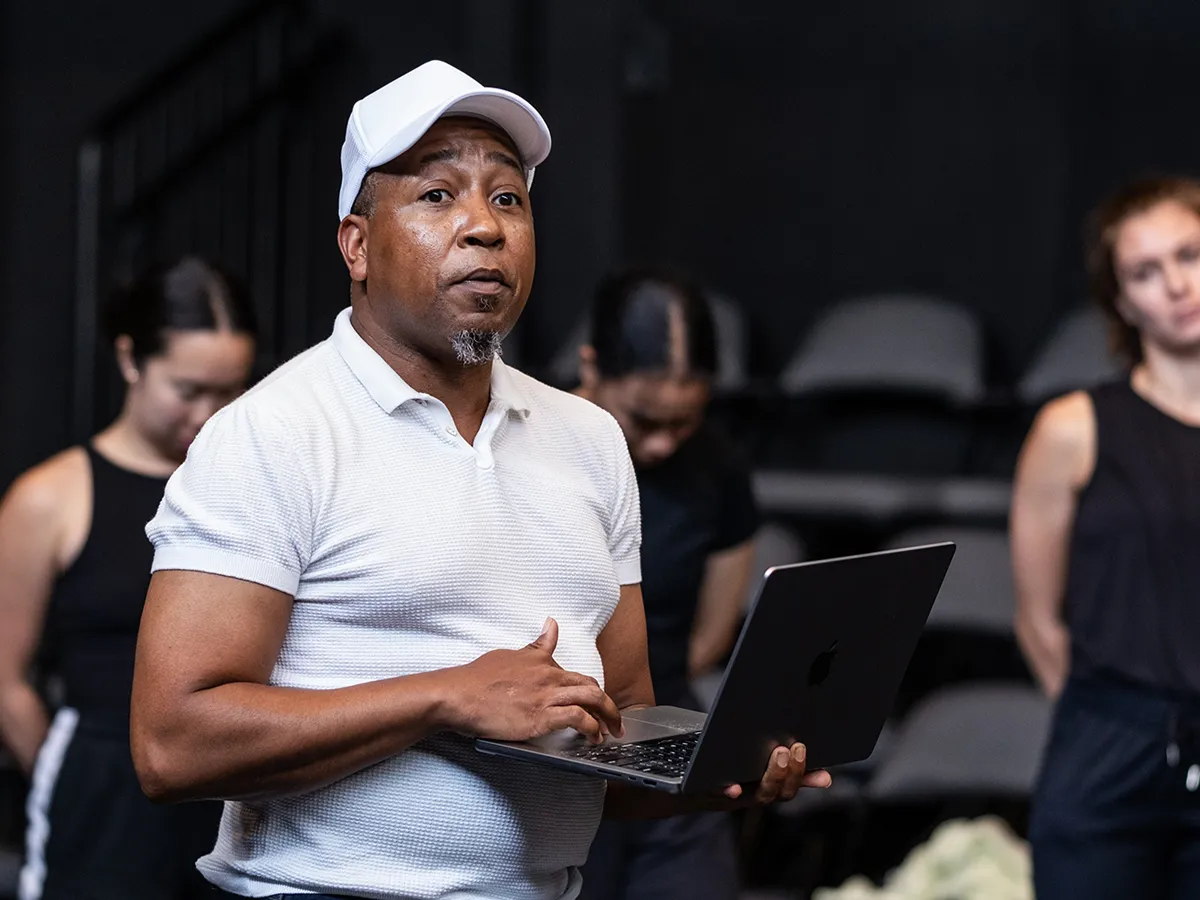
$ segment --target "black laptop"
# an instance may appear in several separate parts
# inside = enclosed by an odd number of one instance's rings
[[[672,792],[712,793],[734,783],[758,783],[774,747],[800,741],[806,745],[808,769],[828,768],[869,757],[893,705],[895,696],[951,561],[955,544],[939,544],[775,567],[766,571],[708,715],[665,705],[623,713],[625,736],[594,745],[570,728],[524,743],[477,739],[477,750]]]

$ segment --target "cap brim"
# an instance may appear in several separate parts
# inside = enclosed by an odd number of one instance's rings
[[[432,108],[422,116],[416,129],[397,136],[380,147],[368,161],[368,168],[374,168],[391,161],[412,147],[436,120],[448,115],[459,114],[478,117],[491,122],[504,131],[513,141],[524,165],[530,171],[545,160],[550,151],[551,141],[549,129],[537,110],[517,95],[501,89],[485,88],[456,97],[443,105]],[[408,136],[415,132],[419,136],[413,140]]]

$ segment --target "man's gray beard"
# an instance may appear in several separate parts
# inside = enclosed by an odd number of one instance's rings
[[[502,353],[502,336],[499,332],[473,329],[459,332],[450,339],[458,362],[464,366],[478,366],[483,365]]]

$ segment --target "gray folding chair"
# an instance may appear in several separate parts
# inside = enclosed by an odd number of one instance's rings
[[[748,338],[745,314],[735,301],[721,294],[710,293],[708,297],[716,331],[718,370],[713,386],[719,391],[736,391],[746,387],[749,381],[747,360],[748,352]]]
[[[935,297],[884,295],[839,302],[817,321],[779,377],[780,388],[792,396],[836,390],[899,391],[937,396],[964,406],[978,401],[984,393],[982,331],[974,315],[966,309]]]
[[[979,528],[933,529],[912,529],[899,534],[888,543],[887,548],[916,546],[950,540],[957,544],[955,555],[928,620],[928,627],[1011,635],[1013,629],[1014,593],[1008,535],[1004,530]]]
[[[1066,315],[1049,339],[1039,352],[1019,382],[1016,389],[1017,398],[1024,406],[1037,406],[1054,397],[1116,377],[1121,373],[1121,366],[1109,351],[1107,341],[1107,325],[1101,312],[1093,308],[1083,308]]]
[[[877,803],[973,796],[1022,798],[1031,794],[1051,725],[1051,702],[1031,686],[994,684],[962,686],[944,689],[922,701],[903,721],[892,749],[865,789],[868,797]]]
[[[867,472],[849,473],[763,469],[753,472],[753,488],[757,502],[764,512],[787,517],[838,517],[869,522],[880,526],[904,516],[944,520],[1007,520],[1013,487],[1010,479],[954,476],[888,476]]]
[[[754,538],[754,558],[750,583],[743,607],[747,610],[754,599],[759,588],[762,576],[768,568],[800,562],[806,558],[806,549],[803,542],[795,530],[779,522],[767,521],[760,527]]]

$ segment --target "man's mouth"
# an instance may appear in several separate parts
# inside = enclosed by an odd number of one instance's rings
[[[480,268],[472,271],[457,282],[472,287],[478,287],[488,291],[493,291],[503,287],[509,287],[503,273],[497,269]]]

